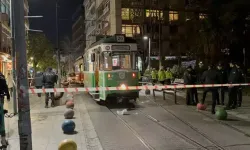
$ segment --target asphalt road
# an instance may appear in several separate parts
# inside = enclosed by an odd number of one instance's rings
[[[140,94],[140,98],[135,104],[135,109],[128,110],[128,112],[124,115],[118,115],[117,111],[124,110],[123,105],[103,106],[98,104],[88,95],[83,95],[82,98],[86,107],[103,149],[108,150],[121,150],[119,149],[130,150],[150,149],[157,150],[194,150],[199,149],[218,150],[250,150],[250,131],[250,122],[231,117],[231,121],[219,122],[208,111],[202,112],[197,112],[194,106],[189,107],[184,105],[183,97],[178,97],[179,104],[175,106],[172,96],[167,96],[167,100],[163,101],[159,94],[155,99],[151,96],[146,96],[142,91]]]

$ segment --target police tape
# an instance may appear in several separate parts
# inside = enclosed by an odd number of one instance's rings
[[[150,90],[155,89],[159,90],[176,89],[197,88],[201,88],[218,87],[231,87],[246,86],[250,86],[250,83],[244,83],[240,84],[209,84],[191,85],[186,85],[182,84],[176,85],[153,85],[147,86],[149,85],[135,86],[128,86],[124,85],[124,84],[118,87],[85,87],[67,88],[46,88],[39,89],[31,88],[27,91],[32,94],[41,93],[50,93],[55,92],[55,93],[59,92],[72,93],[84,92],[99,91],[118,91],[137,90]]]

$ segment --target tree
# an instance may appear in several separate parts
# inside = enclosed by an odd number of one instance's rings
[[[39,70],[43,71],[49,66],[54,68],[55,66],[56,68],[56,61],[54,57],[54,49],[52,43],[46,38],[45,34],[41,33],[29,33],[28,39],[27,42],[27,54],[29,63],[32,63],[35,70],[35,71]]]

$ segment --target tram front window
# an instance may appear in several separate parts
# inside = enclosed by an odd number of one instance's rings
[[[102,67],[106,70],[111,70],[128,69],[132,69],[132,64],[131,59],[132,53],[130,52],[104,52],[103,54],[104,60],[104,64],[103,62],[104,67]]]

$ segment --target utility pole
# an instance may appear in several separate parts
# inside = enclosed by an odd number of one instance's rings
[[[14,13],[15,40],[15,44],[17,49],[16,50],[16,56],[17,54],[16,60],[17,66],[16,64],[17,74],[17,81],[18,103],[18,117],[19,115],[18,125],[20,141],[20,150],[32,150],[32,140],[31,127],[30,110],[30,106],[28,88],[29,90],[27,75],[27,55],[25,37],[24,13],[24,0],[12,0]]]
[[[16,90],[16,82],[17,84],[16,79],[16,54],[15,37],[15,28],[14,23],[15,25],[14,14],[14,8],[13,3],[14,5],[13,1],[15,0],[11,0],[10,2],[10,6],[11,20],[11,33],[12,45],[12,49],[11,53],[12,57],[12,73],[14,85],[13,88],[13,112],[15,116],[17,113],[17,107]]]
[[[56,0],[56,44],[57,58],[58,62],[57,66],[58,72],[58,84],[59,82],[58,86],[61,87],[61,83],[60,85],[61,81],[61,71],[60,60],[61,62],[60,57],[60,53],[59,42],[59,38],[58,23],[58,1],[60,0]]]

